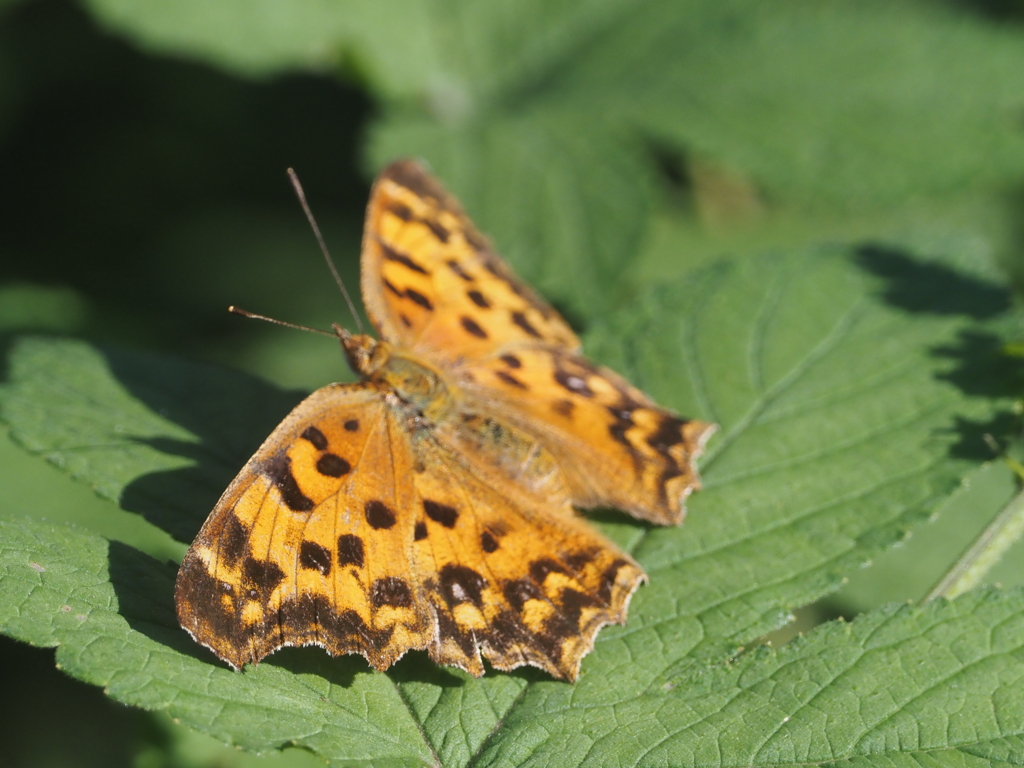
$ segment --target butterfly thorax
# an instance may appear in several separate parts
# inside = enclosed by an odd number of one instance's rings
[[[365,381],[378,385],[385,393],[392,393],[401,401],[430,422],[435,423],[442,421],[451,414],[454,408],[452,389],[439,371],[417,356],[398,350],[388,342],[375,339],[367,335],[354,335],[340,328],[336,328],[348,361],[353,371]]]

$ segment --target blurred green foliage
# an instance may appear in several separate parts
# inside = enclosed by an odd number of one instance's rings
[[[0,5],[0,333],[40,332],[200,359],[258,374],[289,390],[310,389],[349,374],[330,341],[241,320],[224,312],[228,304],[319,328],[348,319],[284,177],[285,167],[296,167],[345,280],[356,286],[362,210],[373,169],[395,155],[423,155],[454,190],[504,254],[583,330],[645,291],[715,259],[824,242],[883,243],[929,255],[956,253],[999,266],[1008,284],[1024,285],[1024,4],[1010,0],[730,2],[449,2],[359,0],[342,6],[306,0],[269,3],[22,0]],[[158,716],[131,712],[52,669],[52,653],[0,640],[1,697],[20,711],[0,724],[10,765],[241,765],[258,759],[216,746]],[[977,470],[932,526],[922,527],[809,614],[809,623],[920,596],[1016,488],[999,463]],[[164,560],[181,556],[181,543],[12,444],[4,433],[0,447],[0,515],[71,521]],[[1005,584],[1024,583],[1020,546],[992,576]],[[297,752],[277,760],[313,765],[315,758]],[[1006,443],[1016,426],[1008,424],[996,438]]]

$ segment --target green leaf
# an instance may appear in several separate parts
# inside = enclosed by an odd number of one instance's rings
[[[473,679],[411,653],[387,674],[373,673],[359,657],[331,659],[317,649],[286,650],[240,675],[227,670],[177,628],[172,599],[173,570],[130,548],[80,532],[32,523],[4,524],[0,545],[11,570],[0,581],[0,629],[39,645],[59,645],[58,662],[74,676],[105,686],[119,701],[164,710],[193,727],[254,751],[294,743],[339,763],[393,759],[408,764],[603,764],[639,761],[663,738],[672,737],[672,761],[686,762],[686,738],[704,748],[704,699],[766,731],[797,711],[789,704],[767,714],[755,695],[731,711],[699,682],[741,646],[786,623],[792,610],[838,588],[847,573],[898,539],[954,489],[986,450],[982,438],[1004,408],[996,333],[1009,309],[1009,295],[981,271],[874,248],[781,254],[720,264],[650,293],[587,334],[588,352],[623,372],[664,403],[722,425],[702,465],[706,488],[690,499],[689,521],[680,529],[654,529],[608,513],[596,516],[604,530],[631,548],[652,579],[634,598],[627,626],[604,628],[575,686],[553,681],[534,669]],[[13,349],[0,406],[14,438],[187,542],[227,481],[295,399],[241,375],[151,356],[98,351],[82,343],[28,338]],[[824,759],[859,756],[845,719],[810,719],[795,751],[818,756],[822,744],[847,745]],[[867,641],[855,634],[834,653],[837,668],[863,655]],[[991,750],[989,722],[973,709],[964,722],[979,734],[972,747]],[[720,739],[740,738],[737,755],[751,753],[750,738],[729,724]],[[925,631],[914,613],[907,636]],[[852,701],[871,709],[876,700],[854,694]],[[728,676],[714,686],[750,687]],[[1006,619],[1007,636],[1020,638],[1019,626]],[[922,694],[942,680],[920,677]],[[1013,735],[1010,717],[997,735]],[[951,739],[935,748],[963,749]],[[1010,664],[996,675],[1018,674]]]
[[[170,715],[222,739],[255,752],[294,744],[326,757],[382,765],[422,765],[430,762],[430,752],[388,677],[368,673],[351,659],[323,663],[313,655],[288,654],[239,675],[214,663],[176,627],[173,605],[174,568],[117,543],[73,528],[28,521],[0,521],[0,628],[12,637],[43,646],[58,646],[57,665],[75,677],[103,687],[115,699],[148,709],[166,709]]]
[[[100,496],[118,502],[123,508],[140,514],[181,541],[189,542],[215,501],[237,471],[239,457],[249,455],[301,398],[301,394],[283,392],[255,379],[210,366],[186,364],[158,357],[113,351],[99,352],[85,344],[37,339],[22,343],[13,357],[11,383],[6,387],[2,416],[11,426],[14,440],[93,487]]]
[[[938,519],[915,531],[908,541],[874,559],[871,566],[851,575],[849,581],[832,600],[837,603],[840,611],[846,615],[862,612],[884,602],[920,602],[958,559],[967,547],[1013,498],[1018,491],[1014,472],[999,459],[983,466],[966,477],[962,486],[938,511]],[[1024,546],[1018,544],[994,568],[987,583],[1008,586],[1024,585]]]
[[[302,0],[254,5],[243,2],[208,3],[187,1],[170,5],[142,0],[91,0],[87,4],[106,26],[128,34],[148,49],[203,59],[246,76],[264,76],[290,70],[328,71],[346,65],[371,78],[377,88],[386,92],[408,92],[409,84],[441,79],[436,40],[432,39],[431,28],[436,21],[429,5],[418,0],[390,0],[384,3],[367,0],[354,0],[342,6],[310,0]]]
[[[730,664],[692,670],[634,698],[616,698],[585,710],[580,706],[569,712],[550,700],[518,708],[482,755],[478,765],[703,765],[707,766],[831,764],[839,760],[862,766],[988,765],[980,758],[1019,766],[1024,753],[1024,592],[973,593],[952,604],[941,601],[923,610],[895,606],[865,614],[852,623],[833,622],[777,651],[766,646]],[[550,732],[547,715],[573,720],[572,728]]]
[[[775,765],[853,759],[857,765],[917,765],[928,757],[951,765],[1020,764],[1024,749],[1024,592],[971,594],[950,605],[941,600],[922,610],[895,607],[870,613],[849,624],[830,624],[778,651],[765,648],[728,665],[694,669],[638,696],[598,702],[573,702],[569,712],[521,704],[494,734],[474,764],[643,765]],[[252,750],[293,743],[348,764],[399,765],[436,764],[385,675],[355,671],[346,663],[304,664],[296,652],[239,675],[206,663],[166,629],[165,609],[152,596],[171,590],[172,570],[83,532],[39,523],[0,521],[0,625],[7,634],[41,645],[58,645],[58,664],[70,673],[106,688],[112,697],[140,706],[160,709]],[[573,718],[575,731],[550,733],[546,722],[551,715]],[[466,721],[485,703],[469,697],[462,712]],[[430,717],[412,704],[429,734]]]
[[[998,25],[951,3],[803,0],[781,4],[715,0],[628,2],[455,2],[438,5],[428,0],[366,0],[332,5],[310,0],[254,5],[244,0],[184,0],[170,5],[139,0],[89,0],[100,20],[154,50],[198,57],[242,73],[262,75],[299,68],[354,72],[381,101],[381,116],[369,133],[369,164],[376,167],[401,154],[429,159],[512,261],[541,291],[583,316],[599,316],[636,286],[630,260],[647,222],[659,155],[672,159],[677,174],[699,184],[696,166],[716,168],[774,210],[879,210],[916,196],[941,198],[1016,184],[1024,170],[1024,136],[1017,125],[1024,96],[1024,33],[1018,26]]]

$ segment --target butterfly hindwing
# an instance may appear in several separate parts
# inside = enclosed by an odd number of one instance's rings
[[[575,505],[587,508],[599,506],[614,507],[659,524],[678,524],[686,513],[683,505],[686,495],[700,486],[695,461],[715,427],[707,422],[683,419],[661,407],[619,375],[576,354],[547,345],[512,345],[500,354],[459,364],[453,371],[466,396],[483,411],[496,414],[509,423],[530,431],[550,452],[566,477]]]
[[[426,466],[445,467],[444,473],[423,472],[414,479],[430,522],[433,564],[426,569],[440,575],[442,603],[462,613],[462,620],[454,624],[464,632],[471,629],[492,665],[506,670],[526,663],[544,668],[557,677],[575,679],[581,658],[592,648],[594,635],[603,624],[624,622],[630,596],[645,576],[637,564],[574,512],[570,490],[554,457],[530,433],[514,428],[498,419],[463,409],[456,418],[436,424],[422,445]],[[482,604],[453,606],[444,581],[451,568],[481,585]],[[455,477],[457,482],[440,482],[446,477]]]
[[[482,673],[479,652],[495,667],[505,670],[528,664],[543,668],[556,677],[575,680],[582,657],[592,648],[594,636],[602,625],[624,621],[630,596],[645,576],[632,559],[574,514],[566,489],[546,484],[541,494],[502,482],[493,470],[463,451],[453,452],[432,438],[420,447],[426,466],[444,470],[421,472],[413,478],[423,523],[414,558],[439,622],[439,642],[430,649],[435,662],[457,665],[477,674]]]

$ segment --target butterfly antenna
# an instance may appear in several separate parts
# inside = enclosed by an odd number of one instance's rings
[[[301,184],[293,168],[288,168],[287,172],[297,197],[318,242],[319,246],[332,275],[342,294],[350,312],[360,333],[364,332],[360,318],[353,302],[342,280],[330,255],[323,237],[309,206]]]
[[[253,319],[257,319],[290,328],[333,337],[337,337],[335,333],[279,320],[254,313],[248,311],[234,306],[229,306],[228,311],[237,314]]]

